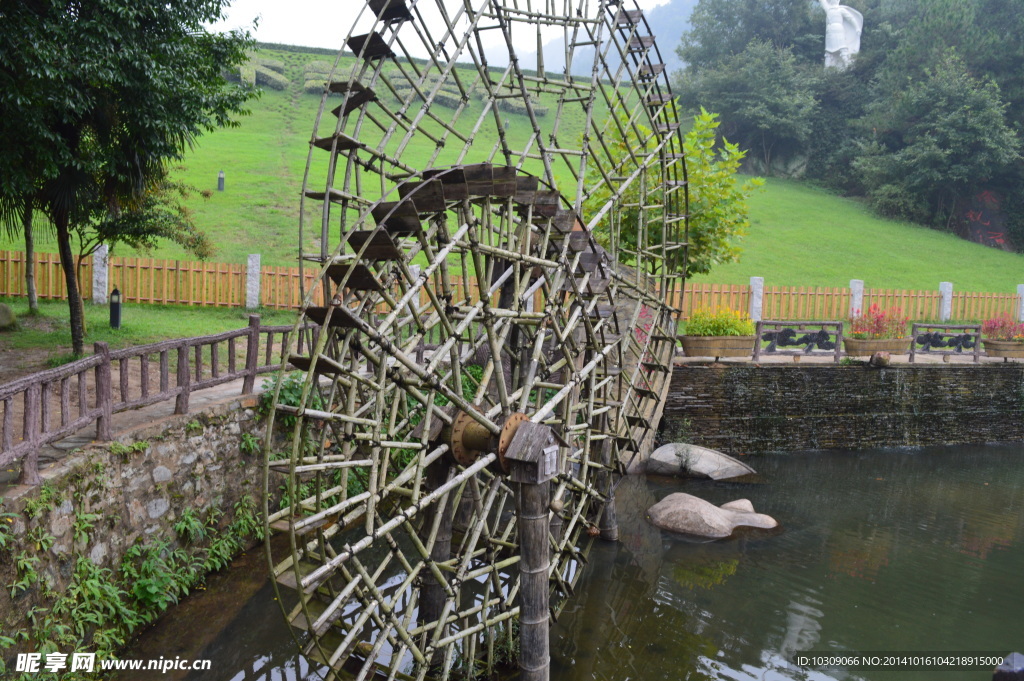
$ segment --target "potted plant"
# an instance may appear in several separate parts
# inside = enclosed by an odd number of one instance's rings
[[[707,309],[699,309],[692,313],[685,325],[685,335],[679,336],[686,356],[695,357],[703,356],[716,358],[749,356],[753,354],[756,327],[746,314],[729,309],[721,309],[715,312]]]
[[[881,351],[904,355],[909,352],[912,339],[907,333],[908,317],[903,315],[902,309],[898,307],[883,309],[873,303],[863,315],[857,310],[849,321],[851,330],[850,334],[844,334],[844,347],[847,355],[858,356],[869,356]]]
[[[1024,322],[1015,322],[1008,314],[1004,313],[996,318],[985,320],[982,325],[983,347],[987,355],[992,357],[1015,358],[1024,358]]]

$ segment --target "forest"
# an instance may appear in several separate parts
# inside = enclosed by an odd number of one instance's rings
[[[685,65],[675,81],[683,106],[696,111],[702,108],[721,114],[721,134],[747,151],[747,169],[758,174],[800,177],[866,200],[880,215],[913,221],[1007,250],[1024,250],[1024,162],[1021,155],[1021,131],[1024,115],[1024,0],[843,0],[864,15],[860,49],[849,68],[824,68],[826,12],[816,0],[699,0],[677,50]]]

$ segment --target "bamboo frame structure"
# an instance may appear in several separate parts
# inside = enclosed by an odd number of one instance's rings
[[[299,254],[301,264],[316,271],[296,324],[319,326],[312,345],[285,347],[281,364],[305,377],[297,403],[286,404],[278,384],[268,431],[265,508],[269,529],[289,535],[287,550],[266,543],[277,589],[299,599],[285,613],[301,648],[337,678],[469,679],[515,660],[518,616],[527,603],[531,623],[546,621],[537,610],[546,602],[556,617],[584,567],[593,536],[614,537],[613,480],[653,431],[672,363],[679,304],[666,294],[683,288],[688,186],[676,106],[644,14],[621,0],[472,0],[369,0],[354,22],[326,86],[310,144],[300,215],[317,213],[320,252]],[[541,508],[531,496],[531,537],[548,538],[542,577],[520,551],[520,515],[504,454],[526,421],[557,433]],[[560,33],[566,67],[560,74],[544,68],[551,33]],[[492,66],[485,37],[497,35],[508,64]],[[538,45],[536,69],[525,69],[514,46]],[[561,122],[572,114],[582,119],[583,138],[570,139]],[[430,151],[424,168],[402,160],[425,145]],[[285,423],[286,452],[274,445],[275,423]],[[574,76],[573,64],[586,58],[589,76]],[[284,490],[280,507],[271,504],[277,490]],[[541,102],[554,102],[550,119]]]

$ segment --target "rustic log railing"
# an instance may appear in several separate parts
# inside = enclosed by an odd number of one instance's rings
[[[948,362],[951,355],[964,356],[966,350],[972,354],[974,363],[980,362],[981,352],[981,325],[958,325],[913,323],[912,328],[912,334],[913,340],[910,347],[909,361],[913,363],[917,354],[943,355],[943,361]],[[945,350],[936,350],[940,347],[948,347],[953,349]]]
[[[57,368],[37,373],[0,386],[0,406],[2,413],[0,424],[0,466],[9,466],[21,460],[21,483],[35,485],[41,482],[38,470],[39,449],[96,422],[96,440],[111,440],[111,418],[113,414],[175,399],[175,414],[188,413],[190,393],[242,378],[242,395],[253,392],[257,375],[279,368],[273,360],[281,346],[287,347],[291,326],[261,326],[259,315],[250,315],[247,328],[206,336],[171,340],[113,351],[104,343],[95,343],[93,355]],[[20,419],[15,419],[18,403],[23,407]],[[222,351],[226,351],[226,363]]]
[[[759,361],[762,354],[802,356],[823,356],[832,355],[835,363],[840,361],[842,351],[844,323],[840,321],[797,321],[763,320],[756,323],[756,341],[752,360]],[[780,347],[795,347],[801,345],[805,347],[798,350],[781,350]],[[768,347],[762,347],[762,342],[769,342]]]

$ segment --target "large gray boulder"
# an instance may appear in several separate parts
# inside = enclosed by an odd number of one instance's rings
[[[750,501],[742,499],[727,503],[719,507],[695,496],[684,493],[673,493],[648,509],[648,516],[652,524],[662,529],[684,534],[708,538],[725,538],[731,536],[738,526],[769,529],[777,527],[777,521],[768,515],[756,513]]]
[[[0,331],[14,330],[18,328],[17,320],[12,310],[8,305],[0,303]]]
[[[646,472],[652,474],[673,475],[708,478],[718,480],[733,478],[756,473],[754,469],[739,460],[712,449],[685,443],[672,443],[659,448],[650,455],[646,465]]]

